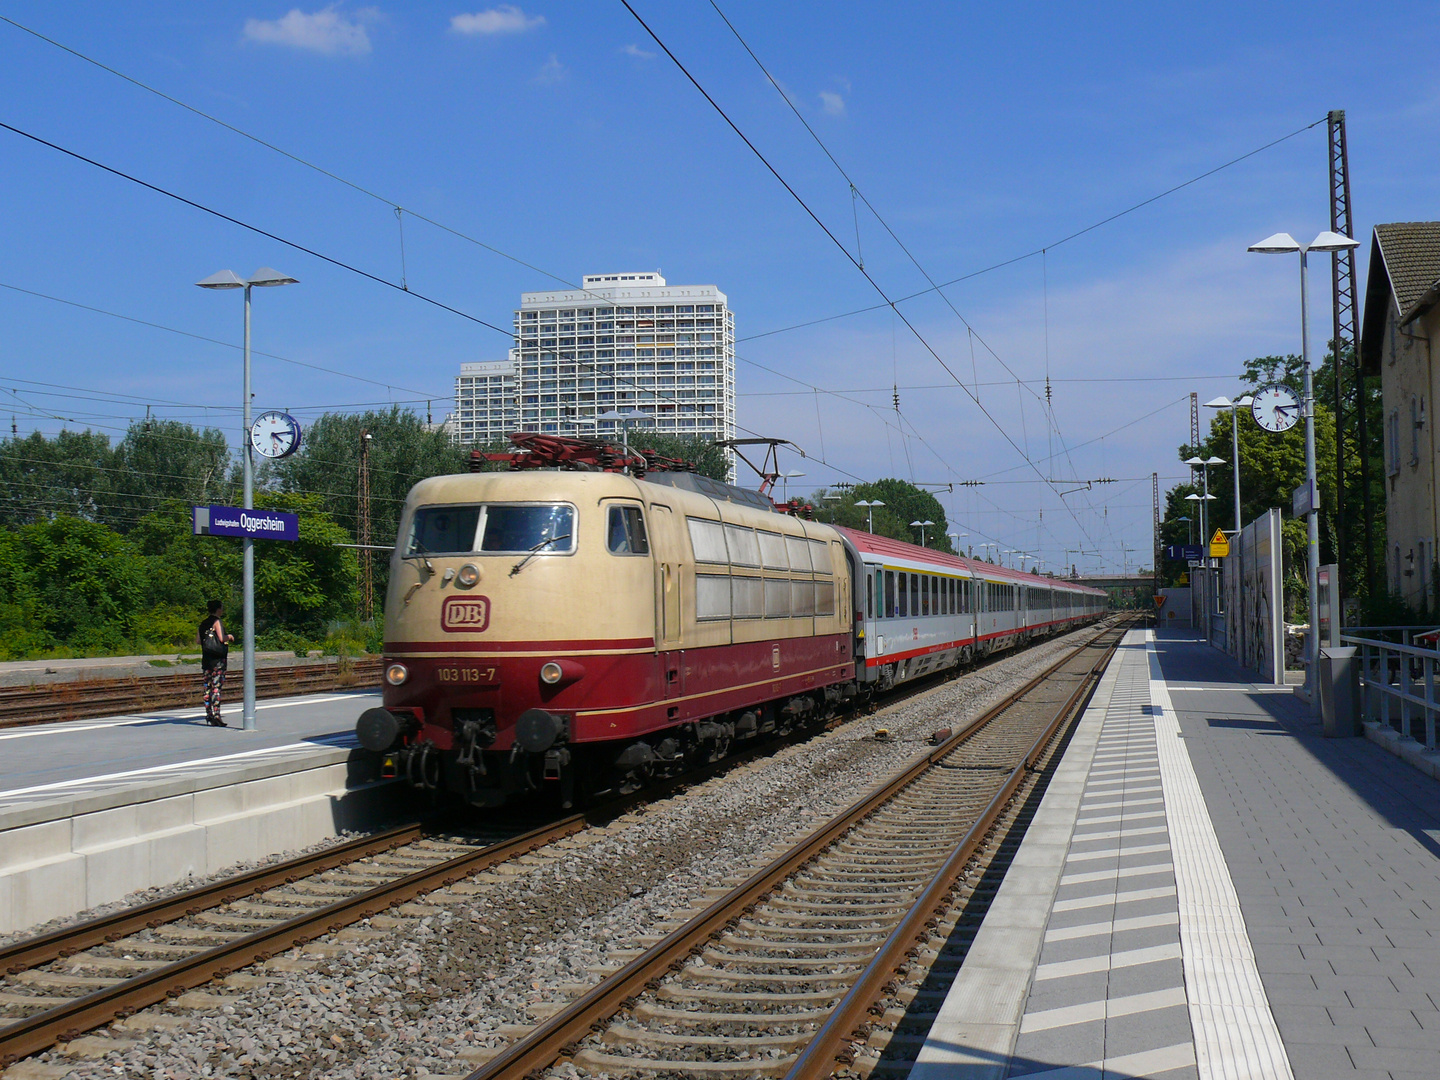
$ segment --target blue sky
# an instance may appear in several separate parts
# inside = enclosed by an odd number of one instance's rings
[[[1188,437],[1187,394],[1230,394],[1244,358],[1299,349],[1295,260],[1245,254],[1245,245],[1280,229],[1305,240],[1328,225],[1325,124],[1082,237],[946,290],[973,331],[934,294],[902,308],[946,366],[980,395],[983,413],[920,341],[885,309],[775,335],[766,332],[877,304],[881,298],[619,4],[611,3],[247,5],[5,3],[0,14],[383,196],[375,200],[132,85],[8,24],[0,23],[0,120],[391,281],[402,278],[396,203],[531,264],[532,269],[406,216],[404,273],[411,288],[505,328],[521,292],[599,272],[661,269],[671,283],[717,283],[736,312],[741,425],[804,446],[801,487],[891,474],[928,482],[987,479],[941,497],[957,530],[1063,564],[1067,548],[1100,551],[1081,567],[1148,563],[1151,472],[1178,479],[1174,448]],[[873,205],[935,280],[946,281],[1044,246],[1344,107],[1347,113],[1362,273],[1372,223],[1435,217],[1440,81],[1411,43],[1434,37],[1438,15],[1430,5],[1261,5],[724,3],[724,10]],[[255,348],[354,377],[258,358],[256,404],[298,412],[428,398],[443,417],[459,362],[505,356],[506,336],[0,130],[0,183],[7,206],[0,235],[0,282],[230,343],[239,341],[239,298],[192,288],[211,271],[272,265],[301,279],[300,286],[257,293]],[[0,402],[23,432],[89,425],[115,433],[150,402],[158,414],[238,428],[239,367],[234,350],[0,288]],[[850,251],[857,240],[850,190],[706,1],[631,3]],[[862,206],[858,240],[867,270],[892,298],[925,289],[925,279]],[[1328,259],[1312,275],[1315,341],[1329,338]],[[1045,479],[1115,477],[1122,482],[1062,499]],[[1053,382],[1053,429],[1038,400],[1047,370]],[[131,403],[82,401],[70,387]]]

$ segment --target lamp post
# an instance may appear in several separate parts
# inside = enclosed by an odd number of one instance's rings
[[[956,555],[961,553],[958,543],[959,539],[968,537],[968,533],[953,533],[946,533],[952,543],[952,547],[956,549]]]
[[[877,500],[870,501],[866,500],[858,500],[853,504],[860,507],[865,507],[867,512],[867,531],[873,534],[873,509],[879,507],[883,507],[886,505],[883,501]]]
[[[628,430],[633,424],[650,418],[650,414],[637,410],[610,410],[596,415],[595,420],[617,421],[621,424],[622,434],[622,452],[625,457],[629,458],[628,443]]]
[[[791,471],[780,474],[782,482],[782,501],[788,503],[788,480],[791,478],[799,478],[807,475],[802,472]]]
[[[1193,518],[1188,516],[1178,516],[1172,520],[1178,521],[1182,520],[1187,523],[1187,544],[1193,544],[1194,537]]]
[[[932,521],[928,519],[924,521],[915,520],[910,523],[910,527],[919,527],[922,547],[926,547],[925,538],[925,528],[936,524]]]
[[[242,279],[229,270],[221,271],[195,283],[200,287],[210,289],[244,289],[243,367],[243,429],[241,434],[243,489],[243,509],[253,509],[253,451],[251,443],[251,287],[272,287],[298,283],[295,279],[263,266],[247,279]],[[242,730],[255,731],[254,551],[252,538],[244,537],[242,564],[243,571],[242,634],[243,662],[242,683],[243,689]]]
[[[1251,406],[1253,399],[1247,395],[1232,401],[1223,396],[1214,399],[1205,403],[1205,408],[1228,409],[1232,412],[1232,445],[1235,515],[1235,530],[1238,535],[1242,528],[1242,522],[1240,488],[1240,459],[1238,441],[1238,414],[1240,409]]]
[[[982,549],[993,548],[998,549],[998,543],[994,542],[984,542],[976,546]],[[985,556],[988,563],[990,560],[989,556]]]
[[[1287,233],[1277,233],[1247,248],[1252,252],[1271,254],[1300,253],[1300,290],[1303,385],[1302,407],[1305,423],[1306,484],[1310,495],[1307,519],[1307,598],[1311,630],[1306,639],[1306,688],[1309,694],[1312,712],[1319,711],[1319,697],[1316,673],[1318,658],[1318,582],[1319,558],[1317,477],[1314,430],[1314,401],[1309,349],[1307,279],[1308,275],[1307,256],[1309,251],[1334,252],[1358,247],[1358,241],[1328,230],[1322,232],[1308,245],[1301,245]]]

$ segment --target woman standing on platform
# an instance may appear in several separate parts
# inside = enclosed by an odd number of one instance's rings
[[[204,682],[204,697],[207,721],[214,726],[227,726],[221,717],[221,695],[228,663],[228,645],[234,642],[234,636],[226,633],[222,624],[223,606],[219,600],[212,600],[207,605],[207,617],[199,624],[198,637],[202,655],[202,670]]]

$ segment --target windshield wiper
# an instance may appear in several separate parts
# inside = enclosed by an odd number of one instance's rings
[[[509,576],[513,577],[521,571],[527,563],[539,553],[541,549],[553,543],[569,539],[571,534],[564,534],[546,539],[529,548],[526,556],[511,569]]]

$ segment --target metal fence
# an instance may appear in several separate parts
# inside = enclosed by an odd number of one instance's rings
[[[1433,639],[1416,644],[1415,637],[1433,632],[1435,627],[1356,627],[1341,636],[1342,645],[1353,646],[1358,649],[1361,711],[1365,719],[1386,724],[1404,736],[1415,738],[1431,750],[1437,749],[1437,712],[1440,708],[1436,685],[1440,680],[1440,650]]]

